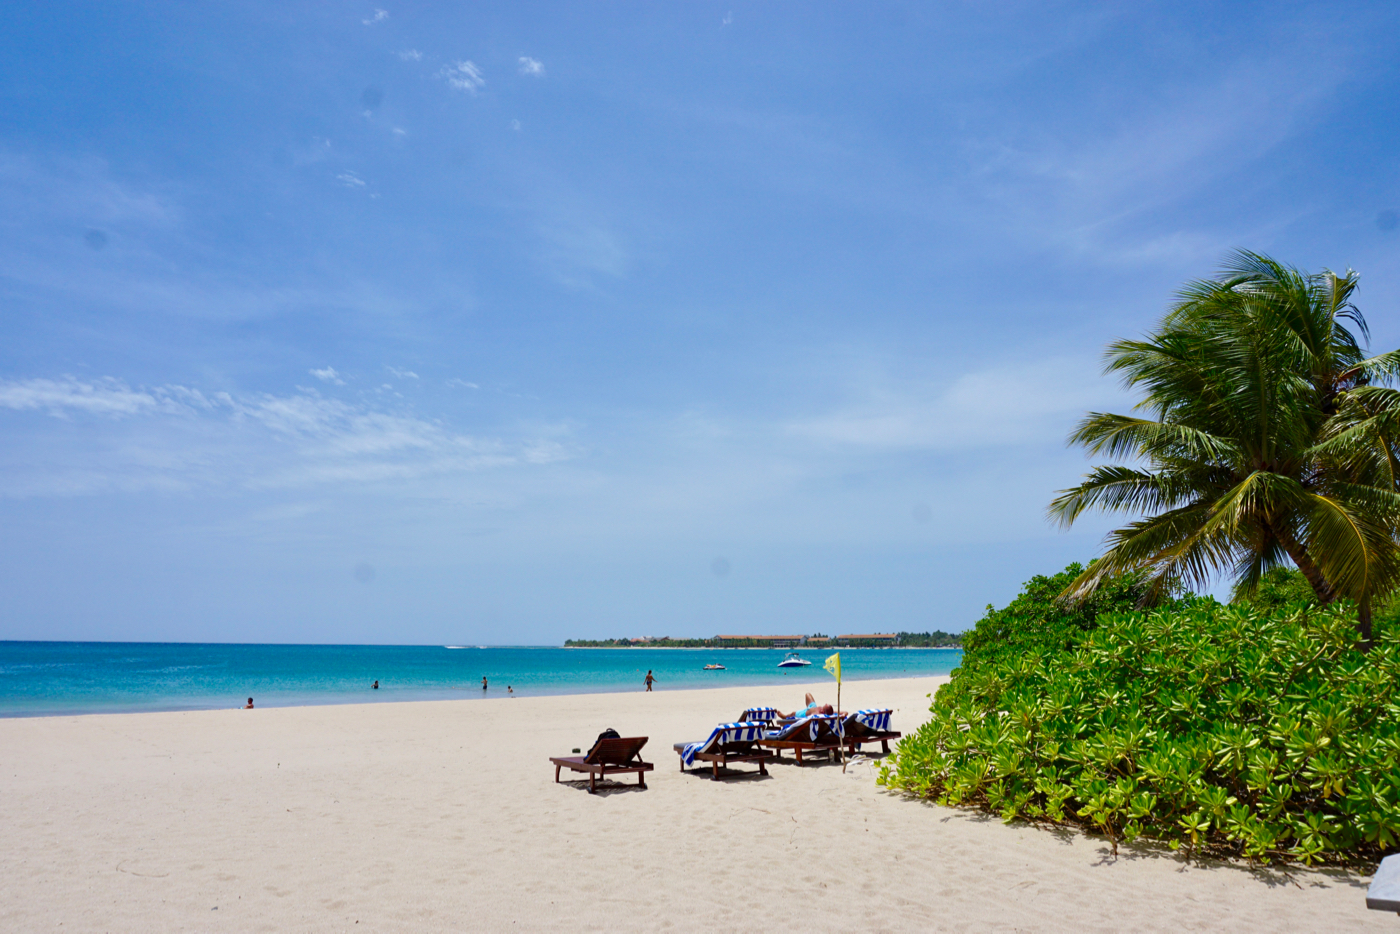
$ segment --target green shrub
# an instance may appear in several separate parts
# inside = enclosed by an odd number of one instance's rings
[[[1012,819],[1079,825],[1106,835],[1114,847],[1143,835],[1197,852],[1259,860],[1350,861],[1395,849],[1400,835],[1400,638],[1389,628],[1368,655],[1358,649],[1354,608],[1295,606],[1269,612],[1196,598],[1159,611],[1109,613],[1070,644],[973,655],[935,695],[932,720],[904,739],[880,771],[882,784],[946,804],[982,808]]]
[[[963,667],[1006,656],[1019,656],[1027,652],[1069,648],[1078,644],[1102,613],[1136,609],[1145,592],[1143,586],[1133,578],[1123,577],[1108,579],[1089,600],[1079,607],[1067,607],[1057,599],[1084,569],[1082,565],[1074,563],[1058,574],[1051,576],[1038,575],[1025,584],[1021,593],[1006,607],[999,610],[988,604],[986,614],[971,631],[963,634]]]
[[[1238,604],[1246,604],[1261,610],[1277,610],[1285,607],[1319,602],[1315,592],[1302,573],[1295,568],[1280,566],[1271,569],[1262,575],[1253,593],[1237,595],[1231,602]]]

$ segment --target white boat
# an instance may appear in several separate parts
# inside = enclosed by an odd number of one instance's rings
[[[703,666],[703,670],[726,670],[725,666],[716,664],[708,664]]]
[[[789,653],[783,661],[779,663],[778,667],[783,668],[802,667],[811,665],[811,662],[803,659],[796,653]]]

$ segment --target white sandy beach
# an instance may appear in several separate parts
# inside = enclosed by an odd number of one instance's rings
[[[1400,918],[1364,909],[1365,878],[1334,872],[1254,873],[1239,865],[1189,865],[1167,850],[1127,849],[1116,860],[1096,837],[1015,826],[890,795],[876,786],[869,767],[773,765],[770,777],[711,782],[707,773],[680,774],[672,742],[698,739],[751,703],[792,707],[806,688],[798,686],[508,699],[0,720],[0,931],[331,931],[680,930],[857,931],[1400,930]],[[595,797],[582,782],[556,785],[547,757],[588,745],[604,727],[652,738],[645,757],[656,764],[645,791],[615,783]],[[927,696],[943,678],[848,682],[843,707],[895,706],[894,728],[909,731],[926,718]],[[812,685],[821,700],[835,699],[830,680]]]

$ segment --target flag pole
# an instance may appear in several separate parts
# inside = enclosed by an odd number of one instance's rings
[[[838,672],[838,701],[836,710],[838,727],[841,727],[842,722],[841,713],[841,679]],[[841,740],[840,753],[843,775],[846,770],[846,762],[844,754],[845,749],[844,740],[844,731],[843,728],[839,738]]]

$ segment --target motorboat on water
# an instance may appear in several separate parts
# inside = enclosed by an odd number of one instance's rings
[[[727,670],[725,666],[716,664],[708,664],[703,666],[703,670]]]
[[[796,652],[787,655],[783,661],[779,663],[778,667],[783,668],[805,667],[811,665],[811,662],[803,659]]]

